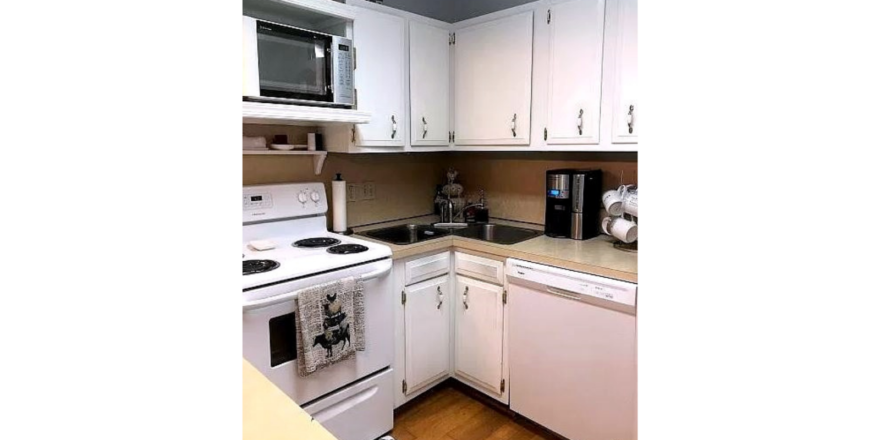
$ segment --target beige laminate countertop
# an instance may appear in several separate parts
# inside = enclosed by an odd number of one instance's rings
[[[354,228],[355,233],[359,238],[390,246],[394,259],[398,259],[451,247],[463,250],[469,250],[507,258],[514,258],[631,282],[637,283],[637,254],[613,248],[614,238],[601,236],[585,241],[553,238],[543,235],[512,245],[504,245],[455,236],[448,236],[409,245],[396,245],[380,241],[362,234],[367,231],[402,224],[431,224],[437,221],[437,216],[428,216],[393,221]],[[496,219],[492,219],[491,223],[514,226],[539,230],[536,225]]]
[[[243,359],[243,440],[338,440],[272,383],[247,361]]]

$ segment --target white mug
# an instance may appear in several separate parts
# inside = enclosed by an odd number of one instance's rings
[[[638,218],[638,193],[627,193],[622,202],[623,206],[623,212],[631,215]]]
[[[603,232],[620,240],[625,243],[631,243],[637,240],[638,236],[638,227],[636,223],[622,218],[618,218],[606,217],[602,222],[602,228]]]
[[[619,216],[623,214],[623,187],[616,190],[610,190],[605,192],[602,197],[602,201],[605,208],[608,213],[613,216]]]

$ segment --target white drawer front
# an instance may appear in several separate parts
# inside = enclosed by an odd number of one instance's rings
[[[450,252],[441,252],[443,253],[433,255],[408,262],[405,265],[405,285],[409,285],[443,275],[450,271]]]
[[[455,260],[456,272],[474,278],[503,286],[504,274],[504,262],[467,254],[460,252],[455,252]]]
[[[339,440],[364,440],[377,438],[393,428],[393,371],[389,369],[369,379],[343,389],[303,407],[305,411],[311,415],[325,428]]]

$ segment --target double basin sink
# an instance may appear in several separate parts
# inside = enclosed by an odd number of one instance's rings
[[[451,235],[507,245],[518,243],[540,235],[540,231],[516,227],[488,223],[490,224],[479,224],[456,228],[444,228],[427,225],[408,224],[389,227],[365,232],[365,235],[379,240],[398,245],[406,245]]]

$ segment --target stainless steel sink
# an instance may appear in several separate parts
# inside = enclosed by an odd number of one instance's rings
[[[476,239],[495,243],[508,245],[518,243],[535,237],[542,234],[541,231],[534,230],[510,226],[494,224],[480,224],[452,230],[452,233],[457,236]]]
[[[406,224],[363,232],[368,236],[386,242],[399,245],[403,245],[412,244],[449,235],[450,231],[446,229],[439,228],[429,225]]]

